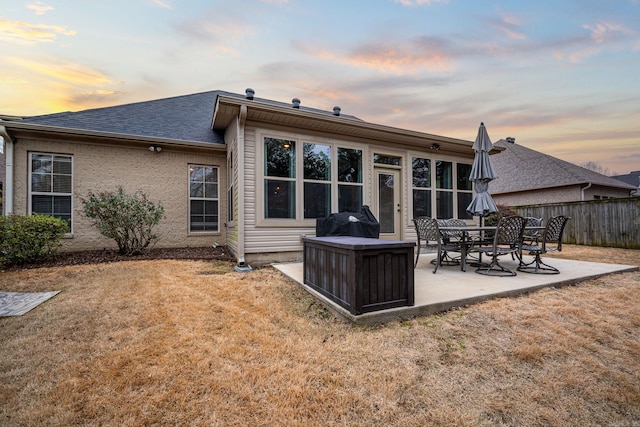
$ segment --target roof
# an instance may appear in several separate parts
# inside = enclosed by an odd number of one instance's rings
[[[640,186],[640,171],[633,171],[628,174],[624,175],[620,175],[610,176],[615,179],[626,183],[632,185],[637,188],[639,188]]]
[[[373,142],[379,142],[422,151],[439,150],[450,155],[473,157],[472,142],[464,140],[366,122],[354,116],[307,107],[293,102],[287,103],[248,96],[249,91],[243,95],[216,90],[194,94],[108,107],[21,118],[0,118],[0,127],[10,131],[27,131],[56,134],[69,134],[96,137],[156,142],[225,149],[224,134],[229,125],[238,118],[253,125],[280,126],[342,137],[351,137]],[[505,149],[496,146],[492,153]]]
[[[56,127],[150,137],[157,137],[178,140],[217,143],[225,144],[222,135],[213,131],[210,126],[215,104],[219,90],[200,93],[108,107],[85,110],[77,112],[66,112],[47,115],[35,116],[23,119],[20,123],[25,123]]]
[[[496,155],[491,156],[492,165],[497,177],[490,185],[491,194],[499,194],[557,187],[588,184],[633,190],[634,186],[628,184],[543,153],[536,151],[515,143],[508,142],[503,139],[496,142],[496,146],[506,147],[504,151]]]

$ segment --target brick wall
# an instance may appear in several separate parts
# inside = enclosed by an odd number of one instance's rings
[[[14,162],[15,176],[14,213],[25,214],[28,208],[28,153],[33,151],[69,155],[73,155],[73,236],[63,241],[63,250],[72,250],[114,248],[115,244],[112,240],[104,238],[83,214],[81,198],[86,196],[88,192],[115,191],[120,185],[129,194],[141,189],[153,203],[161,202],[165,209],[165,216],[157,227],[158,241],[156,247],[200,247],[226,243],[224,224],[227,204],[225,199],[226,177],[226,157],[224,153],[200,149],[170,148],[163,144],[163,150],[157,153],[149,151],[149,144],[100,144],[66,141],[49,141],[22,138],[16,143]],[[188,233],[188,200],[189,195],[188,164],[219,166],[219,185],[220,231],[216,233]]]

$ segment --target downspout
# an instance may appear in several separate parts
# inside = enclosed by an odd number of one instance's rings
[[[588,183],[584,188],[581,188],[581,201],[584,201],[585,199],[585,190],[589,189],[592,185],[592,183]]]
[[[5,174],[4,193],[3,197],[4,205],[4,212],[7,216],[13,214],[13,184],[14,150],[13,141],[7,132],[4,126],[0,125],[0,135],[4,141],[5,160],[6,164]]]
[[[238,207],[237,230],[238,233],[237,250],[238,265],[233,269],[240,272],[248,272],[252,271],[251,266],[247,265],[245,261],[245,138],[245,124],[247,116],[247,105],[241,105],[238,118],[237,153],[238,171],[237,169],[238,179],[238,189],[237,193],[238,201]]]

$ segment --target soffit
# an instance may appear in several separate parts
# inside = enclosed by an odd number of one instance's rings
[[[375,124],[355,119],[314,112],[306,111],[299,109],[276,106],[253,100],[230,98],[219,96],[212,124],[214,130],[223,130],[240,114],[240,106],[244,104],[247,108],[246,122],[254,125],[275,126],[291,128],[303,131],[331,134],[337,137],[346,137],[362,139],[373,143],[392,144],[399,147],[429,151],[432,144],[440,144],[440,152],[444,153],[461,155],[466,157],[473,156],[472,142],[463,140]],[[501,146],[493,149],[492,154],[504,150]]]

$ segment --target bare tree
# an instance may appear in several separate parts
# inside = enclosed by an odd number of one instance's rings
[[[593,161],[589,161],[578,165],[584,168],[601,174],[607,176],[615,175],[616,173],[615,172],[611,172],[607,167],[603,166],[597,162]]]

